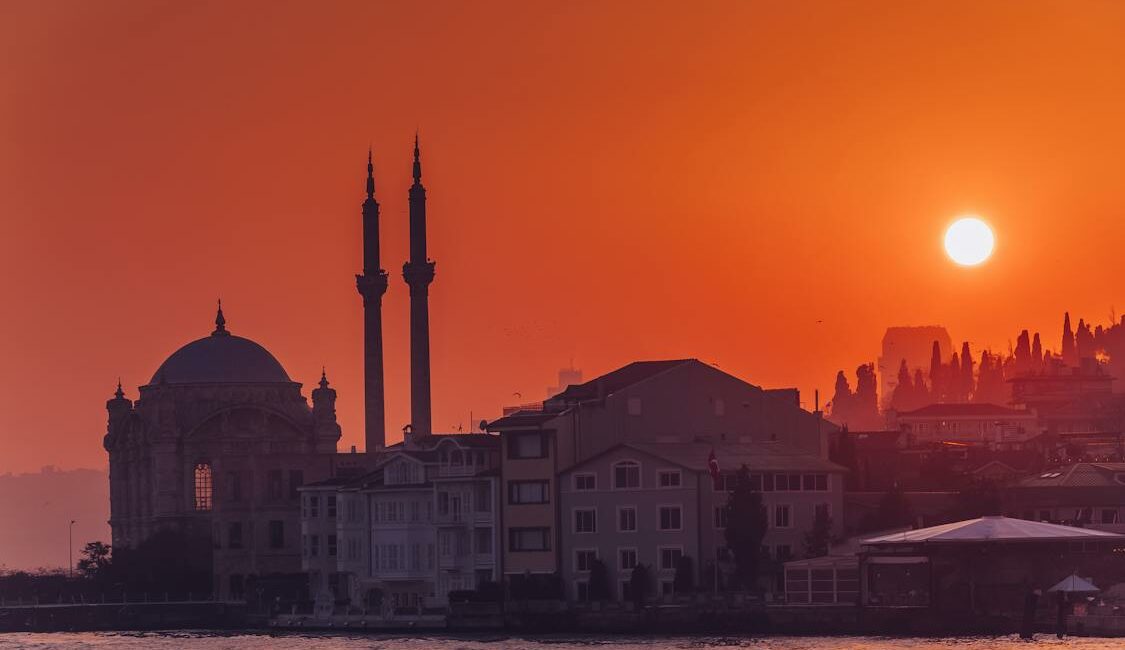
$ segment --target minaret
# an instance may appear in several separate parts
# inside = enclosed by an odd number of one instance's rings
[[[409,191],[410,260],[403,265],[403,276],[410,289],[411,406],[411,431],[418,438],[432,433],[431,421],[429,331],[428,310],[428,288],[434,278],[436,264],[427,258],[425,190],[421,182],[421,165],[418,138],[416,133],[414,151],[413,174],[414,181]]]
[[[387,273],[380,267],[379,224],[379,205],[374,198],[375,190],[371,149],[369,149],[366,186],[367,197],[362,204],[363,238],[363,273],[356,276],[357,288],[363,299],[364,313],[364,366],[365,382],[364,391],[365,413],[365,451],[371,453],[380,450],[385,446],[384,388],[381,301],[388,287]]]

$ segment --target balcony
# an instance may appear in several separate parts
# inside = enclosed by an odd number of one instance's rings
[[[475,465],[444,465],[438,467],[438,477],[470,477],[487,468]]]

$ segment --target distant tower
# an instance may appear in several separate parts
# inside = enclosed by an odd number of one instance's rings
[[[411,409],[411,431],[416,436],[425,436],[432,433],[431,420],[431,403],[428,305],[428,288],[434,278],[436,264],[427,258],[426,231],[426,193],[421,181],[422,176],[418,138],[416,133],[414,151],[413,174],[414,181],[409,191],[410,260],[403,265],[403,276],[410,289]]]
[[[385,416],[381,300],[388,287],[387,273],[380,266],[379,223],[379,205],[374,198],[375,190],[372,156],[369,148],[366,188],[367,196],[362,205],[363,235],[363,273],[356,276],[357,288],[363,299],[364,311],[364,352],[365,448],[368,453],[382,449],[385,445]]]

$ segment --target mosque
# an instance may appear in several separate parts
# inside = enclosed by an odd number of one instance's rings
[[[388,286],[387,272],[380,265],[379,213],[370,151],[363,209],[363,271],[355,277],[364,306],[365,454],[339,454],[336,447],[341,435],[335,412],[336,393],[323,373],[309,401],[275,356],[255,341],[233,334],[219,305],[212,333],[180,347],[160,365],[135,401],[128,399],[120,384],[107,404],[108,426],[103,445],[109,454],[112,544],[116,548],[135,548],[159,531],[170,530],[209,538],[213,546],[213,588],[217,598],[242,598],[249,581],[267,576],[295,575],[301,571],[299,486],[370,467],[385,446],[381,301]],[[411,431],[417,435],[430,435],[430,398],[428,288],[434,277],[434,262],[427,258],[425,198],[417,136],[414,145],[413,184],[409,190],[410,256],[402,271],[411,296]]]

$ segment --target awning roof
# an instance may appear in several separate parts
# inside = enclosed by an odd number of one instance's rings
[[[1048,592],[1087,593],[1091,593],[1101,591],[1096,586],[1087,580],[1076,575],[1072,574],[1048,590]]]
[[[988,516],[980,518],[871,538],[864,541],[864,545],[884,545],[930,543],[968,543],[990,541],[1021,542],[1032,541],[1102,541],[1125,540],[1125,536],[1107,532],[998,516]]]

